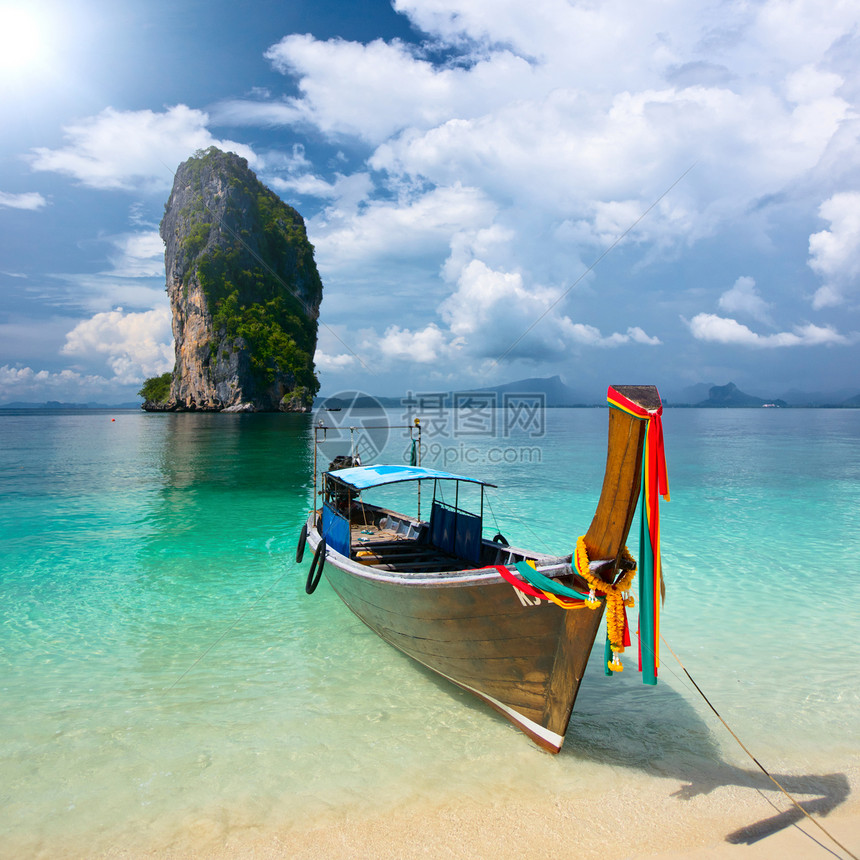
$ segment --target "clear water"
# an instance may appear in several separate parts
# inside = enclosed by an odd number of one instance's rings
[[[742,781],[752,767],[664,648],[660,685],[644,688],[630,662],[621,677],[606,679],[596,659],[589,668],[562,755],[546,756],[488,708],[407,660],[366,630],[323,583],[311,598],[303,592],[309,557],[295,564],[296,540],[311,502],[312,454],[308,416],[0,412],[0,856],[82,856],[110,852],[211,852],[340,817],[377,815],[460,798],[513,798],[546,791],[586,798],[595,784],[620,790],[653,778],[707,786]],[[672,501],[663,508],[664,565],[669,586],[662,633],[720,712],[763,764],[801,780],[857,767],[860,742],[860,410],[668,410],[664,418]],[[496,482],[486,532],[500,530],[513,542],[568,553],[591,519],[604,467],[606,410],[550,410],[538,460],[492,463],[499,439],[475,438],[433,464]],[[401,463],[404,440],[391,439],[385,455]],[[507,451],[534,442],[524,437],[503,440]]]

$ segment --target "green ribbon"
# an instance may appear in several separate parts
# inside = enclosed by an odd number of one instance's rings
[[[524,579],[536,588],[563,597],[579,600],[587,599],[589,594],[578,591],[555,581],[538,572],[530,565],[527,562],[523,561],[515,564],[516,569]]]

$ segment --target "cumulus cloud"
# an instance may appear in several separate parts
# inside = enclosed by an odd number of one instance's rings
[[[221,108],[235,121],[243,118],[275,124],[308,124],[325,133],[354,136],[371,143],[379,143],[407,128],[428,128],[446,120],[452,115],[471,114],[510,99],[513,94],[526,92],[524,78],[529,78],[530,66],[527,61],[506,51],[497,51],[485,58],[476,60],[469,69],[453,66],[438,66],[419,56],[415,47],[395,40],[391,44],[379,39],[364,45],[339,39],[320,41],[310,35],[289,35],[268,50],[266,56],[278,71],[299,78],[300,97],[262,104],[258,101],[231,101]]]
[[[378,294],[411,294],[391,260],[413,261],[412,296],[421,293],[432,316],[384,327],[376,301],[349,307],[356,327],[378,326],[384,355],[401,360],[458,360],[465,355],[495,357],[513,343],[510,358],[558,359],[572,346],[611,347],[659,346],[664,334],[653,330],[654,298],[630,291],[608,324],[565,297],[581,260],[593,261],[615,243],[644,247],[645,262],[680,251],[739,223],[771,201],[791,194],[832,154],[835,141],[855,114],[847,85],[852,71],[830,48],[860,27],[860,9],[849,3],[831,7],[767,0],[753,7],[682,0],[573,4],[565,0],[472,0],[395,0],[394,7],[427,37],[424,45],[378,40],[365,44],[290,34],[265,54],[272,66],[295,82],[296,94],[281,98],[264,92],[215,107],[215,115],[250,124],[283,125],[358,142],[373,151],[357,172],[328,175],[303,167],[276,181],[281,190],[326,200],[324,211],[308,221],[321,269],[343,282],[339,295],[383,272],[390,282],[374,282]],[[719,299],[720,316],[695,316],[697,336],[759,346],[841,342],[834,328],[803,325],[787,332],[759,336],[735,317],[771,325],[774,310],[751,277],[741,277]],[[811,266],[832,267],[850,235],[846,202],[836,199],[821,215],[832,220],[828,235],[810,244]],[[847,291],[846,279],[828,276],[816,303]],[[436,303],[428,301],[429,272],[438,275]],[[595,296],[604,288],[598,273],[586,282]]]
[[[655,346],[661,345],[662,342],[659,337],[646,335],[646,332],[639,327],[635,326],[627,328],[627,335],[632,342],[644,345]]]
[[[36,192],[28,192],[16,194],[0,192],[0,207],[4,207],[11,208],[34,211],[39,209],[48,204],[43,196]]]
[[[68,397],[70,392],[79,392],[78,396],[101,393],[110,389],[112,382],[103,376],[82,374],[68,369],[61,371],[35,370],[28,366],[2,365],[0,369],[0,398],[5,400]]]
[[[721,317],[713,314],[700,313],[687,323],[693,336],[698,340],[730,345],[760,348],[770,348],[830,345],[846,345],[856,342],[856,338],[841,335],[829,326],[818,326],[810,324],[795,327],[792,332],[783,332],[766,335],[759,334],[734,319]]]
[[[63,128],[67,144],[59,149],[35,148],[30,159],[31,168],[38,171],[51,171],[69,175],[85,186],[101,189],[117,189],[161,192],[171,189],[175,168],[197,150],[215,146],[223,150],[236,152],[254,165],[257,159],[252,149],[244,144],[215,138],[206,127],[210,119],[206,113],[180,104],[159,113],[151,110],[123,111],[107,108],[96,116],[87,118]]]
[[[314,363],[316,368],[321,371],[337,371],[354,366],[356,362],[356,358],[353,354],[343,353],[331,355],[318,348],[315,353],[314,358]]]
[[[728,313],[741,314],[766,323],[770,323],[770,304],[764,301],[757,291],[755,280],[747,276],[741,276],[735,282],[732,288],[721,295],[718,302],[719,308]]]
[[[835,194],[819,207],[819,217],[830,222],[830,229],[812,234],[809,241],[810,266],[825,282],[813,296],[813,307],[818,309],[843,303],[848,294],[857,290],[860,285],[860,192],[851,191]]]
[[[416,331],[405,330],[395,325],[388,327],[383,336],[372,346],[388,359],[409,361],[425,364],[431,363],[443,358],[448,349],[448,343],[445,334],[434,324],[430,324],[423,329]]]
[[[824,282],[812,302],[817,310],[845,301],[857,284],[857,201],[833,177],[856,177],[858,171],[856,62],[846,46],[860,29],[860,6],[767,0],[752,5],[691,0],[608,0],[598,4],[551,0],[393,0],[393,7],[427,38],[423,44],[376,40],[366,44],[294,34],[277,41],[265,54],[272,67],[291,79],[287,96],[264,90],[214,106],[208,114],[179,105],[160,113],[107,111],[66,128],[67,146],[34,151],[34,168],[59,171],[97,188],[168,188],[171,170],[193,150],[213,144],[245,154],[277,191],[320,201],[307,226],[326,288],[323,318],[354,333],[342,342],[361,344],[392,364],[443,362],[459,371],[465,358],[557,361],[592,347],[634,349],[663,343],[666,298],[656,276],[635,278],[622,290],[617,266],[613,282],[587,267],[615,245],[634,275],[725,232],[770,247],[777,209],[797,222],[810,216],[809,188],[816,187],[827,229],[810,237],[809,266]],[[846,343],[847,339],[827,324],[803,325],[780,332],[771,317],[799,318],[763,298],[778,295],[774,286],[743,276],[721,295],[716,314],[697,314],[687,327],[700,340],[755,347]],[[351,156],[312,164],[302,149],[258,156],[209,132],[212,122],[287,128],[339,146]],[[156,254],[142,239],[143,247],[115,246],[114,271],[155,271]],[[355,366],[347,348],[333,343],[320,348],[320,367],[334,373]],[[391,323],[395,298],[404,315]],[[768,328],[762,335],[738,320]]]
[[[369,175],[363,172],[346,175],[337,174],[333,181],[328,181],[306,170],[291,170],[288,176],[272,176],[267,183],[275,190],[336,201],[335,207],[318,221],[322,230],[330,218],[337,219],[343,217],[343,213],[356,213],[360,204],[364,202],[373,189],[373,183]]]
[[[79,323],[67,335],[62,354],[89,361],[96,359],[105,360],[112,371],[116,381],[122,384],[134,384],[149,376],[159,375],[172,369],[174,362],[170,312],[168,308],[161,308],[139,313],[124,313],[121,308],[110,312],[100,313]]]
[[[640,327],[631,327],[624,333],[603,334],[596,326],[573,321],[567,316],[550,316],[539,331],[533,331],[560,297],[558,291],[544,287],[527,287],[520,273],[491,269],[484,261],[473,259],[460,272],[456,290],[440,304],[438,311],[445,328],[433,322],[415,330],[391,325],[379,340],[365,342],[363,349],[377,348],[388,358],[426,363],[451,359],[501,360],[510,355],[531,360],[558,358],[572,346],[611,347],[634,343],[653,346],[661,344],[659,338],[649,336]]]
[[[361,189],[356,189],[360,194],[340,194],[337,202],[312,222],[314,243],[317,249],[317,258],[326,269],[352,268],[357,264],[380,257],[413,257],[432,251],[442,254],[449,248],[452,237],[466,231],[473,231],[492,221],[496,209],[480,190],[455,183],[449,187],[437,188],[409,199],[370,201],[359,207]],[[362,185],[368,181],[363,175],[360,180]]]
[[[164,277],[164,244],[157,230],[124,234],[114,237],[110,240],[114,250],[109,257],[113,269],[106,274],[132,278]]]

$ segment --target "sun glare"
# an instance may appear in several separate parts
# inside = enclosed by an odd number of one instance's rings
[[[21,6],[14,6],[2,4],[0,8],[0,72],[25,72],[38,67],[44,62],[47,53],[44,28],[39,20],[32,12]]]

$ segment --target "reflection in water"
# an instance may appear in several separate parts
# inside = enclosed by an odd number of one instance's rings
[[[178,488],[194,485],[202,487],[208,484],[226,485],[240,491],[244,488],[258,488],[265,492],[275,489],[297,489],[305,485],[309,477],[310,447],[310,416],[297,414],[245,414],[169,413],[153,417],[166,423],[166,436],[161,458],[161,467],[165,485]]]
[[[167,425],[157,460],[160,477],[160,491],[156,501],[149,507],[147,520],[151,528],[147,543],[148,552],[181,550],[184,541],[193,547],[210,540],[214,551],[220,538],[238,527],[269,525],[278,511],[292,518],[308,504],[311,455],[309,437],[309,416],[299,415],[170,413],[153,416]]]

